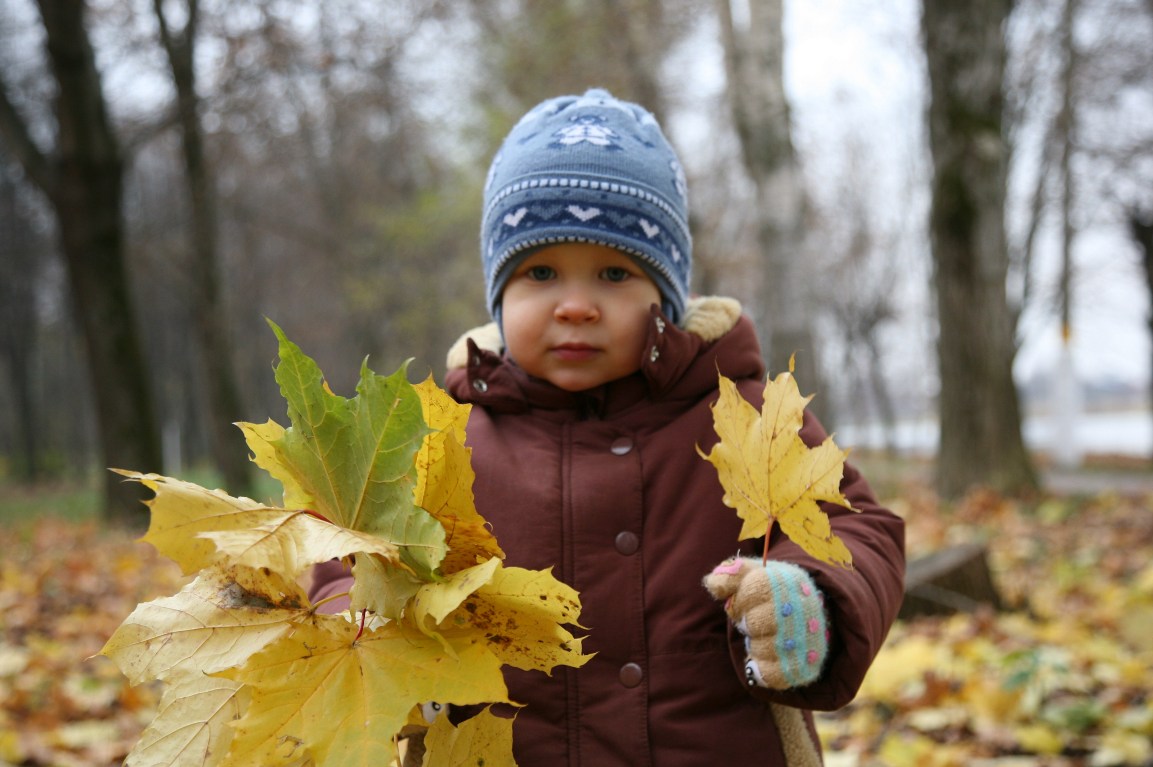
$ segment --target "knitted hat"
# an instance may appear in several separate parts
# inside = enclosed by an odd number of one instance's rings
[[[606,90],[591,89],[582,96],[564,96],[545,101],[527,113],[510,132],[491,164],[485,188],[481,240],[489,312],[499,321],[502,290],[516,267],[535,248],[563,242],[587,242],[613,247],[634,258],[659,288],[666,313],[677,324],[683,319],[691,272],[691,241],[687,220],[687,191],[682,167],[652,114],[638,105],[614,99]]]

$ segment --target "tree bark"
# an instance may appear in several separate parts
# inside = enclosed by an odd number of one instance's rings
[[[56,144],[50,156],[40,150],[3,90],[0,99],[0,134],[31,180],[45,193],[55,211],[70,283],[73,309],[82,332],[94,397],[103,465],[149,472],[161,469],[159,440],[124,260],[122,204],[122,156],[106,110],[94,54],[84,23],[85,3],[38,1],[45,32],[49,65],[57,86],[54,107],[57,124]],[[107,521],[139,526],[147,517],[141,487],[105,472],[103,486],[103,514]]]
[[[1128,214],[1131,235],[1141,251],[1141,258],[1146,284],[1148,297],[1153,298],[1153,213],[1143,213],[1133,208]],[[1153,309],[1151,309],[1147,317],[1148,326],[1151,338],[1153,336]],[[1150,374],[1153,379],[1153,356],[1150,360]],[[1149,457],[1153,461],[1153,453]]]
[[[803,238],[806,201],[799,165],[791,138],[789,107],[784,89],[783,66],[783,0],[748,3],[747,26],[735,22],[730,0],[717,0],[722,31],[727,82],[727,96],[740,145],[743,163],[756,189],[757,237],[762,259],[759,271],[762,301],[755,313],[764,338],[770,375],[787,370],[795,354],[796,377],[804,392],[821,390],[804,271]],[[826,420],[828,416],[821,399],[813,401],[812,409]]]
[[[228,339],[228,319],[220,285],[219,244],[215,186],[211,166],[205,155],[195,78],[194,54],[199,12],[199,0],[188,0],[186,23],[179,33],[171,29],[161,0],[154,0],[154,6],[162,42],[170,65],[177,96],[177,108],[191,217],[191,246],[193,257],[191,272],[192,315],[201,376],[205,386],[211,453],[228,491],[235,496],[251,494],[252,479],[247,447],[240,433],[232,424],[243,416],[243,406]]]
[[[939,399],[940,435],[937,486],[944,498],[957,497],[976,485],[1014,494],[1036,489],[1036,475],[1022,438],[1019,400],[1012,373],[1015,352],[1014,329],[1006,292],[1008,253],[1004,222],[1008,152],[1002,125],[1002,86],[1006,55],[1003,28],[1011,6],[1010,0],[979,0],[976,5],[923,0],[922,28],[930,78],[929,134],[933,171],[930,229],[939,324],[938,356],[941,385]]]

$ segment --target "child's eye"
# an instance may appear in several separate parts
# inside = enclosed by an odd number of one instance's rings
[[[622,282],[628,279],[630,275],[627,269],[620,267],[608,267],[602,271],[602,277],[608,281],[613,282]]]
[[[537,281],[546,281],[555,277],[555,271],[552,267],[541,265],[537,265],[529,268],[525,273],[530,280]]]

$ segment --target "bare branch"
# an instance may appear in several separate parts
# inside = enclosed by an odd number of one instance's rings
[[[47,157],[33,139],[25,122],[9,98],[7,84],[0,80],[0,141],[20,164],[29,178],[45,193],[49,193],[52,185],[51,165]]]

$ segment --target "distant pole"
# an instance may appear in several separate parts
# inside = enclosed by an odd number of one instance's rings
[[[1078,432],[1078,426],[1083,404],[1080,386],[1076,374],[1070,339],[1070,331],[1068,325],[1063,325],[1061,347],[1053,398],[1054,424],[1052,454],[1055,465],[1065,469],[1077,468],[1083,463],[1084,453]]]

